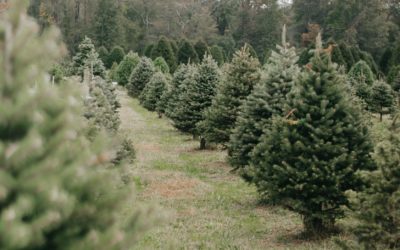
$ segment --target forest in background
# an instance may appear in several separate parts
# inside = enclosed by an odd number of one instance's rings
[[[156,43],[161,36],[165,36],[179,44],[182,39],[187,39],[194,44],[200,40],[205,41],[209,46],[216,45],[221,46],[229,59],[234,51],[247,43],[253,46],[261,62],[280,40],[280,33],[283,23],[288,25],[290,42],[298,48],[307,47],[315,40],[315,28],[323,33],[323,41],[345,42],[348,46],[354,46],[373,55],[378,65],[383,55],[400,50],[398,41],[400,24],[400,2],[396,0],[298,0],[290,1],[268,0],[117,0],[31,0],[29,11],[39,22],[43,28],[55,23],[61,28],[63,36],[71,54],[75,54],[78,45],[87,34],[97,47],[105,46],[109,51],[115,46],[121,46],[127,51],[132,50],[143,55],[148,47]]]

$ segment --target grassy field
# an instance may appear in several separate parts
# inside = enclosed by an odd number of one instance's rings
[[[139,199],[155,204],[165,215],[166,221],[149,232],[145,236],[134,249],[338,249],[332,239],[316,241],[304,241],[298,236],[302,230],[301,218],[295,214],[278,207],[265,206],[259,205],[256,190],[231,173],[229,167],[225,162],[226,152],[217,150],[198,151],[198,142],[192,140],[191,136],[185,135],[175,130],[167,119],[158,119],[156,114],[148,112],[139,105],[138,101],[127,97],[125,93],[118,91],[122,106],[121,110],[122,128],[123,132],[134,141],[137,152],[136,164],[132,168],[132,172],[137,179],[139,194]]]

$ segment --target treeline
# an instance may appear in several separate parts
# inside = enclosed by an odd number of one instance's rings
[[[147,47],[157,42],[162,35],[178,44],[186,38],[194,44],[199,40],[205,41],[211,47],[215,45],[221,46],[229,59],[235,51],[247,43],[253,46],[261,62],[280,39],[280,28],[284,24],[289,24],[289,32],[290,42],[298,47],[306,47],[314,43],[316,34],[315,29],[322,30],[324,40],[332,39],[338,43],[343,42],[352,47],[356,47],[373,55],[375,61],[379,61],[387,48],[394,50],[399,47],[398,43],[400,18],[400,8],[397,1],[389,0],[358,0],[354,1],[308,0],[281,1],[275,0],[213,0],[201,1],[167,0],[163,1],[153,0],[146,1],[136,0],[115,1],[103,0],[56,0],[31,0],[30,13],[38,19],[43,27],[56,23],[61,28],[65,41],[74,55],[80,42],[86,34],[92,38],[97,48],[103,46],[110,50],[115,46],[120,46],[127,51],[133,50],[141,55],[145,53]]]

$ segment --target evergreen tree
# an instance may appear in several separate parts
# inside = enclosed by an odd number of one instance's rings
[[[219,143],[227,143],[234,127],[238,115],[238,111],[243,102],[251,92],[253,88],[260,80],[260,64],[258,60],[250,55],[248,48],[244,47],[240,51],[236,52],[231,63],[226,66],[224,74],[224,77],[218,87],[216,96],[213,100],[211,107],[205,111],[205,120],[201,122],[200,126],[202,133],[208,142]]]
[[[194,48],[198,56],[200,61],[202,61],[205,55],[208,54],[206,55],[210,54],[210,52],[208,46],[206,42],[202,40],[198,40],[195,45]]]
[[[151,78],[149,82],[145,87],[140,97],[141,102],[142,106],[149,110],[150,111],[156,111],[158,105],[160,101],[162,96],[165,92],[167,88],[168,82],[167,84],[167,79],[163,73],[161,72],[156,72]],[[161,113],[158,114],[161,116]]]
[[[213,58],[217,63],[220,66],[224,64],[224,57],[223,50],[220,46],[216,45],[215,45],[211,47],[210,52],[210,53]]]
[[[316,49],[315,48],[315,46],[313,45],[305,49],[300,53],[298,64],[301,66],[307,65],[310,61],[313,55],[312,50]]]
[[[212,100],[215,95],[217,85],[220,79],[220,74],[218,66],[211,56],[208,56],[203,59],[201,64],[197,67],[191,66],[186,75],[181,87],[181,94],[179,97],[176,112],[173,121],[175,127],[184,132],[190,133],[194,136],[199,136],[199,131],[197,127],[198,123],[204,119],[203,111],[211,106]],[[200,149],[204,149],[205,145],[205,142],[203,138]]]
[[[362,61],[357,62],[351,69],[348,74],[350,78],[358,82],[364,82],[370,86],[372,85],[375,80],[375,76],[372,71],[371,69],[366,62],[361,60]]]
[[[145,57],[141,57],[140,61],[133,71],[130,77],[129,83],[128,83],[127,87],[129,95],[136,97],[139,97],[141,93],[152,77],[156,71],[154,67],[153,63],[150,58]]]
[[[171,39],[173,40],[169,40],[171,47],[174,53],[175,57],[177,56],[178,52],[179,49],[177,44],[175,40]]]
[[[312,69],[300,75],[296,84],[296,90],[288,102],[289,113],[283,118],[275,118],[268,132],[263,135],[261,142],[254,150],[252,161],[255,171],[255,182],[261,194],[267,197],[273,202],[284,206],[302,215],[306,232],[314,235],[323,233],[334,225],[336,219],[344,215],[343,206],[349,205],[348,199],[344,193],[349,189],[357,190],[363,185],[355,173],[360,169],[369,169],[374,167],[370,154],[372,146],[368,136],[368,131],[361,117],[361,112],[352,103],[345,84],[344,78],[339,75],[334,64],[330,60],[329,55],[317,49],[312,60]],[[318,44],[317,48],[323,47]]]
[[[400,76],[400,65],[398,65],[393,67],[392,67],[389,72],[387,78],[387,82],[392,86],[395,91],[399,91],[399,87],[395,86],[395,82]]]
[[[335,48],[334,46],[331,56],[331,58],[332,62],[336,63],[340,66],[348,67],[347,66],[347,65],[346,61],[345,61],[342,53],[340,47],[335,44],[334,43]]]
[[[97,8],[94,16],[93,29],[94,33],[93,33],[95,40],[99,46],[104,46],[109,48],[114,46],[115,42],[118,38],[119,30],[119,26],[117,20],[119,19],[117,18],[118,12],[117,5],[115,2],[107,0],[98,0]],[[111,63],[109,67],[113,64]]]
[[[352,68],[352,67],[356,62],[353,57],[351,50],[344,42],[340,42],[342,43],[339,43],[339,47],[341,51],[343,58],[346,63],[346,69],[349,70]]]
[[[384,74],[388,74],[392,63],[391,62],[393,57],[393,53],[392,48],[390,48],[390,47],[386,49],[382,55],[379,63],[380,69]]]
[[[98,50],[99,58],[107,68],[110,68],[106,65],[109,55],[109,51],[103,46],[101,46]]]
[[[240,109],[239,115],[228,146],[229,161],[232,166],[237,169],[241,169],[241,173],[244,178],[250,181],[251,175],[245,171],[245,167],[249,165],[251,153],[257,144],[264,130],[270,126],[273,114],[281,116],[287,111],[285,105],[289,93],[292,89],[300,71],[296,64],[298,59],[295,48],[289,46],[286,42],[286,31],[284,30],[284,36],[282,40],[282,46],[277,46],[279,53],[273,52],[268,63],[265,67],[264,74],[259,84],[257,84]]]
[[[394,106],[395,102],[395,96],[393,91],[390,85],[389,86],[386,82],[379,80],[372,85],[371,92],[371,101],[370,99],[371,106],[371,110],[380,114],[380,121],[384,120],[383,119],[383,115],[386,113],[389,113],[391,109]]]
[[[115,61],[109,71],[108,75],[108,79],[112,81],[118,81],[117,74],[118,65]]]
[[[182,40],[178,51],[177,58],[178,62],[181,64],[194,63],[198,63],[199,61],[199,57],[196,52],[194,48],[190,42],[188,40],[184,39],[185,40]]]
[[[24,9],[29,1],[13,1],[10,7],[0,18],[0,106],[0,188],[1,192],[0,201],[0,249],[123,249],[132,246],[134,240],[150,219],[142,217],[137,209],[129,211],[126,208],[136,204],[131,194],[132,186],[123,183],[116,168],[107,167],[110,153],[98,139],[95,143],[89,143],[82,133],[86,126],[80,116],[80,100],[69,92],[76,84],[65,86],[51,86],[46,72],[63,50],[59,43],[58,33],[55,29],[45,30],[39,34],[39,26],[26,16]]]
[[[243,46],[247,47],[249,52],[252,57],[258,59],[258,57],[257,53],[251,44],[247,43]]]
[[[153,63],[155,68],[165,74],[168,74],[170,71],[170,69],[167,63],[163,57],[157,57],[154,61]]]
[[[165,92],[162,97],[162,103],[166,104],[165,109],[165,113],[169,118],[174,119],[174,115],[176,115],[176,111],[178,103],[179,97],[180,96],[182,92],[180,91],[182,90],[181,86],[186,77],[186,76],[188,69],[188,65],[184,64],[181,64],[175,72],[173,76],[173,77],[169,91]]]
[[[354,46],[351,46],[350,49],[355,62],[356,63],[360,61],[361,59],[361,52],[358,47]]]
[[[154,46],[151,53],[151,57],[152,59],[156,59],[158,57],[162,57],[167,63],[171,71],[174,72],[177,66],[176,58],[170,43],[168,39],[165,37],[161,37],[158,42],[156,46]]]
[[[99,58],[99,56],[95,49],[95,47],[92,42],[90,38],[86,37],[79,46],[78,52],[73,58],[73,73],[82,76],[85,69],[86,68],[92,71],[91,74],[98,76],[105,77],[105,68],[103,62]]]
[[[108,57],[106,61],[106,65],[108,69],[109,68],[115,63],[119,64],[124,58],[125,57],[125,53],[123,48],[119,46],[117,46],[113,48]]]
[[[369,185],[361,192],[356,194],[353,200],[353,208],[359,221],[354,231],[359,243],[363,246],[363,249],[397,249],[400,245],[399,232],[400,234],[400,139],[397,124],[391,130],[388,138],[378,144],[375,150],[374,157],[379,168],[373,172],[368,172],[363,175],[361,175]]]
[[[364,60],[368,65],[374,74],[377,75],[379,73],[379,69],[378,66],[375,61],[371,54],[367,53],[369,52],[362,51],[361,54],[361,60]]]
[[[143,53],[144,55],[145,56],[149,58],[153,57],[152,56],[152,51],[155,45],[153,44],[150,44],[146,45],[146,46]]]
[[[116,72],[116,76],[118,80],[119,84],[123,85],[124,86],[128,84],[129,80],[130,77],[133,71],[138,64],[140,60],[140,58],[137,53],[129,52],[120,63]]]

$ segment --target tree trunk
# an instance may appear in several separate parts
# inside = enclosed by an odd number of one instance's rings
[[[205,150],[206,148],[206,139],[202,137],[200,140],[200,150]]]
[[[158,112],[158,117],[160,120],[163,116],[164,115],[160,112]]]

